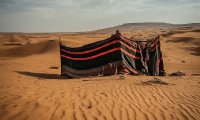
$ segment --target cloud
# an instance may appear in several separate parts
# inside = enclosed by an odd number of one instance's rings
[[[197,11],[200,11],[200,0],[0,0],[0,31],[13,31],[32,32],[65,31],[82,31],[108,27],[129,22],[147,22],[151,21],[166,22],[179,23],[200,22],[200,16]]]

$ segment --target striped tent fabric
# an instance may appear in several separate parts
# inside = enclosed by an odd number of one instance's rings
[[[101,76],[121,74],[126,74],[137,75],[141,74],[152,75],[163,75],[164,71],[162,55],[160,48],[160,44],[159,37],[155,38],[154,40],[148,41],[144,43],[130,40],[123,36],[117,30],[116,34],[112,35],[111,37],[104,40],[99,41],[76,48],[72,48],[65,46],[60,43],[61,68],[61,74],[72,78],[76,78],[92,76]]]

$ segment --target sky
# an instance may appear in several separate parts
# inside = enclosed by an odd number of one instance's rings
[[[0,32],[74,32],[87,31],[105,28],[114,26],[126,23],[143,22],[164,22],[177,24],[192,23],[200,23],[200,0],[0,0]]]

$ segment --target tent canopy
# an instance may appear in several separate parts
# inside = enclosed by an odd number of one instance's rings
[[[104,40],[99,41],[76,48],[72,48],[65,46],[60,43],[61,68],[61,75],[65,75],[74,78],[90,76],[100,76],[120,74],[127,74],[136,75],[143,74],[155,76],[160,75],[164,75],[165,73],[163,65],[162,53],[160,47],[160,37],[158,36],[152,40],[146,41],[133,41],[123,36],[117,30],[115,34],[110,37]]]

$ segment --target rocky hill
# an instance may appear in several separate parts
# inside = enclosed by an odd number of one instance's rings
[[[164,29],[164,30],[172,28],[178,28],[182,27],[180,28],[196,27],[200,27],[200,23],[196,23],[182,24],[175,24],[160,22],[145,22],[143,23],[127,23],[120,25],[108,28],[102,29],[91,31],[89,32],[96,33],[112,33],[116,31],[117,30],[119,30],[125,32],[132,32],[140,30],[144,30],[144,29],[146,30],[154,28],[155,29]]]

